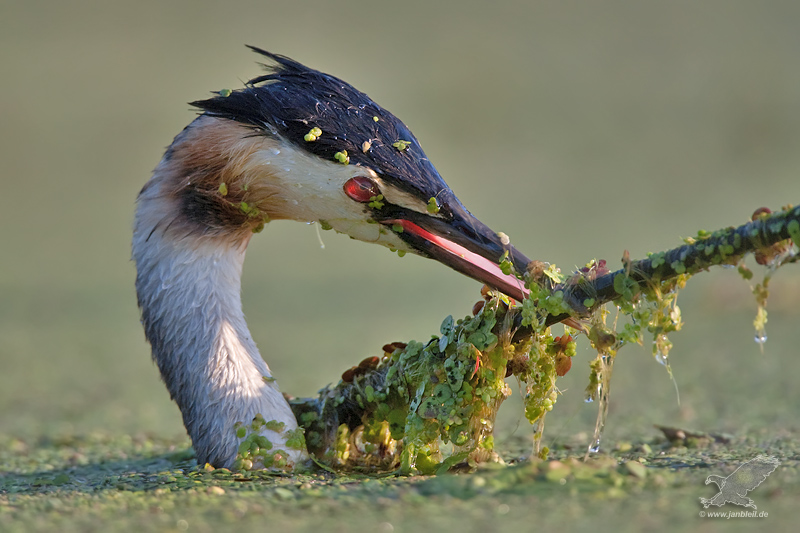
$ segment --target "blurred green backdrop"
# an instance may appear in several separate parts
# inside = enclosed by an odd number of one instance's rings
[[[135,197],[171,140],[194,116],[187,103],[222,88],[234,88],[260,72],[245,42],[286,55],[347,80],[400,117],[414,131],[443,176],[473,213],[533,258],[555,262],[568,271],[596,256],[616,265],[625,248],[635,257],[679,244],[680,237],[745,221],[756,207],[800,202],[800,4],[794,1],[640,2],[366,2],[235,1],[231,2],[49,2],[4,0],[0,5],[0,62],[3,82],[0,121],[0,432],[25,437],[98,430],[183,435],[181,420],[158,376],[138,322],[128,245]],[[447,314],[466,315],[478,297],[479,285],[430,261],[397,255],[326,233],[322,251],[313,226],[278,221],[253,240],[245,268],[243,295],[251,330],[285,392],[308,396],[389,340],[427,339]],[[607,438],[651,437],[653,422],[708,430],[797,429],[800,404],[798,341],[800,270],[788,266],[774,280],[765,356],[753,342],[754,301],[735,272],[719,270],[693,280],[681,298],[686,330],[673,336],[672,362],[683,400],[679,407],[670,380],[645,347],[622,350],[615,371]],[[566,393],[547,422],[549,443],[592,430],[595,409],[581,403],[591,354],[583,348],[564,384]],[[503,408],[499,439],[514,431],[522,410],[512,405]]]

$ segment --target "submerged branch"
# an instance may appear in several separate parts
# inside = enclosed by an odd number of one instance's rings
[[[619,270],[599,276],[592,280],[584,277],[553,286],[553,290],[564,290],[568,297],[573,313],[550,315],[546,320],[547,325],[558,323],[572,315],[587,316],[601,306],[623,296],[618,276],[626,277],[640,285],[671,280],[683,275],[693,275],[716,265],[736,265],[746,254],[764,250],[793,237],[796,243],[800,240],[800,205],[793,208],[762,216],[738,227],[731,227],[708,234],[700,235],[684,245],[667,251],[651,254],[645,259],[629,262]],[[583,305],[588,300],[593,304]]]
[[[377,472],[391,471],[433,473],[493,458],[493,425],[499,407],[510,392],[504,378],[514,375],[524,386],[525,415],[541,437],[545,414],[552,409],[559,393],[555,380],[569,370],[576,346],[572,336],[552,337],[547,326],[572,318],[592,318],[589,339],[600,354],[598,361],[608,361],[607,372],[593,366],[589,390],[600,390],[616,351],[624,343],[641,342],[644,331],[651,333],[664,366],[670,345],[665,334],[680,329],[680,312],[674,304],[674,291],[690,276],[716,265],[738,265],[747,253],[756,253],[758,261],[772,270],[797,258],[790,239],[800,243],[800,206],[761,216],[749,223],[708,234],[703,232],[682,246],[638,261],[623,260],[626,266],[609,274],[601,261],[558,284],[532,266],[524,277],[532,295],[518,306],[500,294],[487,294],[485,304],[463,320],[444,319],[439,333],[426,344],[416,342],[387,344],[381,357],[371,357],[344,373],[341,382],[323,389],[317,398],[292,399],[290,403],[300,424],[305,430],[308,449],[317,459],[333,468]],[[613,300],[636,320],[619,335],[606,329],[600,308]]]

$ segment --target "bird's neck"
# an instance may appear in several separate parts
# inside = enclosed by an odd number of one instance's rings
[[[258,413],[267,421],[274,420],[285,424],[285,432],[276,432],[263,428],[258,432],[270,440],[275,450],[284,449],[291,466],[306,459],[305,450],[286,449],[286,432],[297,428],[296,419],[250,335],[242,310],[240,294],[242,266],[249,237],[227,238],[218,235],[196,237],[171,231],[172,224],[162,217],[172,208],[164,197],[159,196],[156,183],[140,195],[134,232],[133,256],[137,269],[136,287],[146,336],[152,347],[153,357],[172,397],[180,408],[186,428],[191,438],[200,464],[207,462],[218,467],[232,467],[241,440],[236,435],[236,423],[250,424]]]

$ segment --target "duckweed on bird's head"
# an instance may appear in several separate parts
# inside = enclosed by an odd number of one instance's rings
[[[392,144],[392,146],[401,152],[406,151],[410,146],[412,144],[411,141],[402,140],[398,140]]]
[[[349,164],[350,159],[346,150],[341,150],[343,151],[336,152],[334,155],[334,159],[342,164],[346,165]]]
[[[317,140],[322,134],[322,130],[318,127],[312,127],[309,131],[304,137],[305,142],[313,142]]]

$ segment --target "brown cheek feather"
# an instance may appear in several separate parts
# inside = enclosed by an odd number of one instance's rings
[[[280,192],[273,183],[267,168],[259,166],[254,169],[253,160],[256,153],[277,141],[255,133],[252,129],[228,120],[201,116],[181,134],[171,146],[167,162],[169,175],[174,177],[167,193],[174,197],[187,224],[200,225],[205,233],[221,233],[251,231],[269,220],[283,218],[277,199]]]

